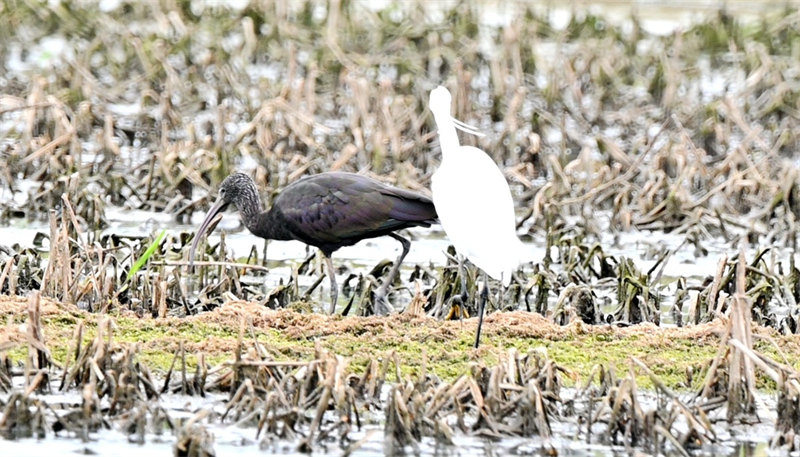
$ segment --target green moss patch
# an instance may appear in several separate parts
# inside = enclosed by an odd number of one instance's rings
[[[683,328],[662,328],[651,325],[624,327],[575,325],[558,326],[537,314],[521,312],[498,313],[487,316],[483,341],[479,349],[472,348],[476,318],[457,321],[439,321],[431,318],[398,314],[385,317],[347,317],[300,313],[290,310],[274,311],[249,302],[231,302],[212,312],[185,318],[138,318],[129,313],[105,315],[87,313],[70,306],[43,299],[41,319],[47,345],[57,363],[64,363],[68,354],[74,354],[75,328],[83,323],[83,345],[96,336],[98,322],[104,319],[112,320],[112,342],[140,345],[140,360],[156,372],[167,372],[182,344],[186,354],[187,369],[194,370],[201,352],[207,364],[214,365],[233,360],[242,328],[242,350],[248,351],[258,344],[278,361],[308,360],[313,358],[316,345],[349,359],[351,369],[359,373],[371,360],[398,357],[401,376],[418,376],[424,364],[427,373],[434,374],[447,381],[469,372],[473,364],[493,365],[513,351],[520,353],[539,351],[545,353],[569,374],[564,381],[568,384],[584,381],[596,366],[614,369],[619,375],[628,370],[632,356],[641,360],[667,385],[674,388],[696,388],[719,347],[719,336],[725,329],[721,322]],[[23,362],[27,354],[22,316],[26,316],[27,301],[21,297],[0,299],[0,314],[8,323],[0,334],[0,340],[18,343],[6,353],[14,361]],[[756,331],[756,348],[776,360],[800,367],[799,338],[780,336],[759,327]],[[638,380],[643,387],[652,386],[650,379],[640,374]],[[769,383],[762,379],[762,386],[769,387]]]

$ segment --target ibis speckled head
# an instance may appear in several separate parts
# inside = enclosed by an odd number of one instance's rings
[[[218,194],[218,200],[224,201],[226,205],[229,204],[235,204],[240,211],[243,206],[240,202],[257,200],[259,197],[254,181],[247,175],[243,173],[233,173],[226,178],[221,184]]]
[[[218,214],[226,209],[231,204],[235,204],[247,226],[249,220],[257,215],[261,208],[260,200],[257,188],[253,180],[247,175],[243,173],[233,173],[226,178],[220,186],[217,199],[207,213],[192,243],[189,256],[190,266],[193,266],[196,249],[199,243]]]

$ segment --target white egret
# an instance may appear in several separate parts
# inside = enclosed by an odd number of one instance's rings
[[[443,229],[459,254],[467,258],[483,272],[484,285],[480,297],[478,326],[476,331],[475,348],[479,346],[484,309],[489,295],[487,274],[501,282],[505,288],[509,285],[514,271],[522,260],[525,248],[517,236],[513,200],[507,181],[498,166],[483,150],[470,146],[461,146],[456,131],[457,127],[466,132],[480,135],[475,129],[451,117],[451,94],[445,87],[439,86],[430,93],[429,108],[433,114],[437,126],[442,156],[441,164],[431,178],[432,199]]]

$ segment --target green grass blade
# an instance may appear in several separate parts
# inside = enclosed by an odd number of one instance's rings
[[[166,230],[162,230],[151,245],[147,249],[144,253],[134,264],[127,276],[127,280],[129,280],[140,270],[153,254],[160,245],[166,235]]]

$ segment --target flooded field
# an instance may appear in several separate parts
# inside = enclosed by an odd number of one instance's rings
[[[800,328],[800,270],[797,266],[797,219],[800,214],[800,16],[795,3],[690,3],[663,7],[637,3],[439,2],[302,1],[33,3],[0,1],[0,91],[0,358],[0,434],[4,451],[34,456],[61,452],[134,454],[145,449],[184,456],[243,454],[603,455],[639,453],[673,455],[773,455],[800,451]],[[189,247],[224,178],[236,170],[252,176],[267,207],[291,182],[326,171],[356,172],[427,196],[442,156],[428,96],[440,84],[453,94],[455,117],[479,129],[486,136],[461,135],[461,142],[486,150],[511,185],[524,260],[507,288],[493,285],[480,349],[473,349],[481,276],[476,268],[457,269],[458,258],[441,226],[404,230],[412,245],[394,282],[388,276],[401,244],[389,237],[371,238],[333,253],[339,296],[331,316],[325,261],[316,249],[298,241],[264,241],[249,233],[230,210],[200,245],[195,269],[189,266]],[[382,316],[378,295],[383,289],[395,312]]]

